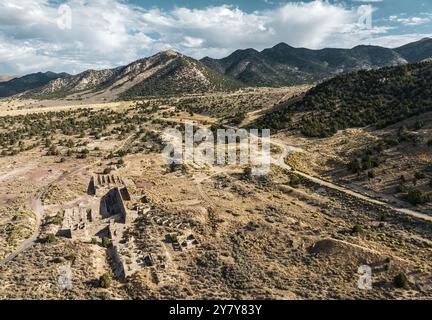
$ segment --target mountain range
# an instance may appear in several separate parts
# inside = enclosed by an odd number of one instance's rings
[[[378,68],[391,65],[397,65],[407,63],[405,58],[393,50],[375,46],[358,46],[352,49],[330,49],[314,50],[302,48],[295,48],[283,43],[281,43],[273,47],[259,52],[253,49],[238,50],[226,58],[216,60],[207,57],[201,60],[206,65],[224,74],[239,80],[248,85],[269,86],[280,86],[311,83],[342,73],[363,69]]]
[[[150,96],[232,90],[245,86],[270,86],[275,87],[318,82],[342,74],[364,69],[372,69],[418,62],[432,58],[432,38],[426,38],[398,48],[392,49],[376,46],[358,46],[351,49],[337,49],[329,48],[318,50],[292,47],[284,43],[259,51],[252,49],[237,50],[225,58],[217,59],[206,57],[199,61],[171,50],[162,52],[148,58],[138,60],[126,66],[102,70],[88,70],[76,75],[64,73],[57,74],[51,72],[31,74],[0,83],[0,98],[15,95],[38,98],[61,98],[71,96],[75,98],[83,98],[93,96],[109,99],[131,99],[144,96]]]
[[[314,50],[303,48],[295,48],[283,43],[259,52],[253,49],[238,50],[227,57],[220,59],[204,58],[200,61],[214,70],[236,79],[249,86],[282,86],[317,82],[336,75],[363,69],[374,69],[389,66],[413,63],[432,58],[432,38],[426,38],[398,48],[392,49],[376,46],[361,45],[350,49],[341,49],[327,48],[319,50]]]

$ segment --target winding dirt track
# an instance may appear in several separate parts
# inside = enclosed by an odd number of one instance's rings
[[[277,158],[273,157],[271,159],[272,164],[292,172],[303,178],[312,182],[324,188],[335,190],[344,194],[372,204],[381,206],[401,214],[409,215],[414,218],[432,222],[432,216],[412,209],[404,208],[391,204],[354,190],[314,176],[308,174],[293,168],[285,163],[285,160],[289,153],[295,151],[300,151],[301,149],[296,147],[288,146],[281,141],[271,138],[271,145],[281,148],[282,152]],[[202,196],[211,203],[213,203],[201,187],[200,181],[195,181]],[[239,130],[236,127],[225,125],[225,129],[230,129]]]
[[[408,215],[423,220],[432,222],[432,215],[425,214],[411,209],[403,208],[396,206],[361,193],[353,190],[347,187],[339,185],[311,175],[295,169],[286,164],[284,161],[289,152],[293,151],[295,148],[286,145],[278,140],[272,139],[271,144],[276,146],[282,149],[283,151],[282,155],[277,159],[272,158],[272,162],[282,168],[289,170],[294,173],[322,187],[332,189],[345,194],[367,202],[385,207],[399,213]]]
[[[34,231],[32,235],[27,239],[13,252],[0,262],[0,266],[5,264],[12,260],[21,253],[34,245],[39,236],[39,232],[42,220],[44,216],[44,209],[41,200],[39,196],[35,195],[29,199],[31,209],[32,209],[35,214],[36,219],[36,223]]]
[[[432,215],[430,215],[410,209],[396,206],[356,191],[344,186],[338,185],[334,183],[308,174],[293,168],[285,163],[285,160],[289,153],[301,149],[287,145],[277,139],[271,138],[271,145],[275,146],[281,149],[282,151],[281,155],[277,158],[271,157],[272,164],[273,164],[290,171],[322,187],[334,190],[367,202],[376,205],[382,206],[388,209],[390,209],[398,213],[408,215],[414,218],[421,219],[427,221],[432,222]],[[224,126],[228,129],[238,130],[238,128],[230,126]]]

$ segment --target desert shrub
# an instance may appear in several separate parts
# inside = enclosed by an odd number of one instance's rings
[[[171,242],[174,242],[172,243],[178,242],[178,238],[177,234],[171,234],[170,237]]]
[[[420,190],[413,188],[408,192],[407,197],[407,201],[411,203],[413,205],[419,205],[427,203],[430,200],[428,195],[423,192],[420,191]]]
[[[57,213],[57,214],[53,219],[52,221],[54,224],[61,225],[63,221],[63,215],[61,213]]]
[[[419,129],[423,128],[424,124],[424,122],[420,120],[418,120],[414,125],[414,130],[421,130]]]
[[[121,150],[117,151],[117,156],[119,157],[123,157],[127,155],[127,151],[125,150]]]
[[[112,247],[111,246],[112,244],[110,239],[107,237],[103,237],[102,241],[102,245],[106,248]]]
[[[294,188],[297,188],[300,184],[300,179],[297,175],[293,174],[291,176],[290,174],[289,181],[289,185]]]
[[[46,243],[52,243],[56,241],[56,237],[53,233],[49,233],[44,239],[43,242]]]
[[[357,234],[362,232],[362,230],[361,226],[356,224],[356,225],[353,226],[351,230],[352,234]]]
[[[246,117],[246,114],[243,112],[238,112],[236,115],[229,120],[229,123],[236,126],[240,124]]]
[[[357,173],[361,171],[362,167],[361,162],[357,159],[353,159],[348,163],[347,168],[350,172],[355,173]]]
[[[51,145],[48,150],[47,152],[47,156],[50,156],[59,155],[59,152],[57,148],[53,145]]]
[[[399,144],[399,140],[396,138],[391,137],[387,137],[384,139],[384,143],[389,146],[395,146]]]
[[[377,157],[373,157],[369,155],[368,155],[362,158],[362,168],[363,170],[367,170],[373,168],[375,168],[379,166],[379,161]]]
[[[409,287],[409,282],[407,276],[403,273],[402,272],[395,276],[395,277],[393,281],[395,287],[403,289],[408,289]]]
[[[381,214],[379,221],[380,220],[382,222],[384,222],[388,220],[388,215],[385,213]]]
[[[414,175],[415,178],[419,180],[424,179],[426,177],[424,173],[422,172],[416,172]]]
[[[99,286],[102,288],[110,288],[112,284],[112,280],[108,273],[106,273],[101,276],[100,275],[99,282]]]
[[[398,185],[396,189],[397,192],[400,193],[405,193],[407,188],[406,187],[403,183],[402,183]]]
[[[71,263],[72,264],[74,264],[77,259],[76,255],[75,254],[71,254],[66,256],[65,255],[65,259]]]

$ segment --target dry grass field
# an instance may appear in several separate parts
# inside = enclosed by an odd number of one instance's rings
[[[432,222],[397,212],[391,208],[346,193],[274,165],[266,176],[249,176],[245,166],[166,166],[161,155],[162,146],[161,133],[168,127],[182,127],[183,120],[194,120],[197,126],[246,125],[273,106],[304,91],[306,87],[250,89],[235,93],[158,98],[140,101],[100,103],[69,101],[2,101],[0,107],[0,242],[0,299],[210,299],[373,299],[432,298]],[[425,177],[416,181],[416,185],[427,188],[431,159],[424,143],[418,149],[411,142],[382,151],[385,158],[374,171],[374,177],[367,177],[367,171],[356,176],[345,169],[354,155],[397,131],[390,128],[388,132],[372,132],[361,129],[347,130],[327,139],[308,139],[293,133],[279,133],[274,140],[303,150],[288,154],[286,163],[301,172],[330,181],[427,215],[432,212],[429,204],[414,208],[395,193],[396,181],[404,173],[407,185],[413,184],[416,171],[425,172]],[[371,267],[373,289],[359,289],[359,268],[363,264]],[[71,286],[65,289],[59,283],[62,268],[69,270]],[[124,212],[109,195],[112,190],[120,190]],[[415,135],[422,139],[430,134],[430,121]],[[61,235],[65,225],[72,236]],[[407,277],[401,286],[394,278]],[[109,278],[109,284],[101,280],[101,276]],[[279,147],[273,146],[273,152],[280,153]]]

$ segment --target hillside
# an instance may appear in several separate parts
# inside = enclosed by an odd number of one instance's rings
[[[281,43],[273,47],[259,52],[253,49],[237,50],[228,57],[221,59],[212,59],[207,57],[200,60],[210,68],[239,80],[249,85],[258,86],[282,86],[315,82],[338,74],[363,69],[370,69],[393,65],[405,64],[406,60],[396,52],[390,49],[374,46],[358,46],[352,49],[330,49],[314,50],[302,48],[295,48],[283,43]]]
[[[413,63],[420,62],[424,60],[431,59],[432,57],[432,38],[425,38],[416,42],[410,43],[394,50],[404,57],[409,63]]]
[[[30,90],[37,88],[43,87],[51,81],[56,79],[60,79],[69,76],[65,73],[56,74],[58,73],[48,72],[44,73],[40,72],[39,73],[35,73],[12,79],[4,82],[0,82],[0,97],[6,97],[24,92]]]
[[[382,128],[402,120],[425,112],[432,111],[432,101],[431,97],[432,91],[430,84],[432,80],[432,63],[425,62],[417,64],[383,68],[378,70],[360,71],[345,75],[338,76],[319,85],[309,91],[300,101],[281,107],[258,120],[257,125],[277,129],[287,128],[301,130],[306,136],[315,137],[324,137],[333,135],[337,130],[356,127],[374,126],[378,128]]]
[[[156,72],[152,73],[142,81],[129,88],[121,94],[121,97],[127,99],[143,96],[154,96],[188,93],[200,93],[216,91],[223,91],[236,89],[242,86],[240,82],[220,74],[208,68],[198,61],[175,52],[170,52],[167,57],[163,57],[165,61]]]
[[[99,96],[107,98],[116,98],[131,99],[141,96],[153,96],[176,93],[194,93],[221,90],[228,90],[240,87],[240,83],[211,70],[199,62],[174,51],[164,51],[148,58],[138,60],[126,66],[103,70],[88,70],[77,75],[54,80],[43,87],[26,93],[27,96],[46,98],[66,97],[72,95],[79,97]]]

